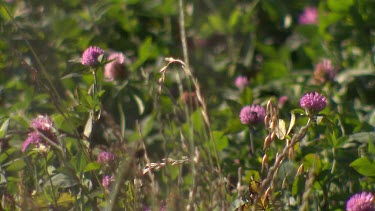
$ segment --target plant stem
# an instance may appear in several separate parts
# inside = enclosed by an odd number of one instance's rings
[[[306,133],[308,129],[312,124],[313,121],[310,120],[310,117],[306,125],[300,129],[298,133],[293,136],[289,145],[285,146],[285,147],[281,153],[276,155],[275,161],[273,166],[269,168],[269,172],[268,172],[267,176],[262,182],[260,193],[255,199],[254,201],[254,205],[253,210],[257,210],[257,204],[258,198],[262,196],[270,185],[274,178],[275,178],[275,174],[281,165],[283,160],[288,156],[289,152],[289,151]]]
[[[249,128],[250,142],[251,153],[254,155],[255,152],[254,147],[253,135],[254,131],[252,128]]]
[[[93,101],[94,99],[96,96],[95,97],[97,90],[97,80],[96,69],[94,69],[96,68],[92,69],[92,73],[94,77],[94,81],[93,94]]]
[[[57,208],[57,200],[55,195],[55,191],[51,176],[50,175],[48,171],[47,162],[47,155],[43,155],[45,162],[45,170],[50,182],[51,187],[52,191],[52,195],[54,202],[55,208]]]

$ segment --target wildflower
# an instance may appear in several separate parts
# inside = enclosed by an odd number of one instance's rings
[[[36,129],[42,131],[48,131],[53,129],[53,123],[50,117],[46,115],[44,116],[41,115],[39,116],[33,120],[31,125]]]
[[[303,96],[300,100],[300,106],[305,110],[307,114],[312,115],[316,114],[323,110],[326,106],[327,102],[325,97],[317,92],[312,92],[314,93],[308,93]]]
[[[110,152],[104,151],[103,151],[99,153],[97,160],[97,162],[101,163],[108,164],[114,161],[115,159],[115,155]]]
[[[82,55],[82,59],[81,63],[86,66],[94,66],[98,64],[99,63],[98,58],[100,55],[104,54],[104,50],[96,46],[90,46],[90,47],[86,49]]]
[[[246,106],[242,108],[239,115],[241,123],[245,125],[255,125],[261,122],[263,122],[266,114],[264,108],[258,105],[253,105],[249,106]]]
[[[288,96],[281,96],[279,99],[279,107],[282,108],[288,100],[289,99]]]
[[[102,186],[106,189],[108,189],[115,179],[114,176],[111,176],[107,175],[103,177],[102,182]]]
[[[37,148],[44,148],[49,145],[49,141],[56,143],[58,143],[56,134],[55,134],[53,126],[53,123],[49,116],[39,116],[32,121],[31,126],[34,130],[29,133],[27,138],[22,145],[21,152],[25,152],[27,148],[30,144],[35,144],[36,149]]]
[[[313,24],[317,24],[318,22],[318,11],[316,7],[306,7],[303,12],[300,16],[299,19],[299,23],[302,25]]]
[[[126,78],[126,68],[125,64],[126,60],[125,55],[122,53],[116,52],[109,55],[108,58],[109,62],[110,60],[114,60],[106,64],[104,68],[104,76],[107,81],[112,81],[116,79]]]
[[[374,198],[374,197],[371,193],[367,192],[363,192],[361,193],[355,194],[352,196],[350,198],[347,202],[346,205],[346,210],[349,211],[375,211]]]
[[[333,81],[333,80],[337,73],[335,68],[332,63],[331,60],[327,59],[324,59],[316,65],[314,73],[314,83],[318,84],[322,84],[327,81]]]
[[[241,91],[247,86],[249,82],[248,81],[247,77],[245,76],[238,76],[235,81],[235,84],[237,88]]]

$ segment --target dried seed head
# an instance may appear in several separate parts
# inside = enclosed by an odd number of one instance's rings
[[[275,140],[277,136],[275,131],[274,130],[271,134],[271,142]]]
[[[270,125],[271,118],[269,114],[268,113],[265,117],[264,121],[265,125],[267,128],[271,126]]]
[[[305,165],[301,164],[298,169],[297,172],[297,174],[295,175],[299,176],[303,174],[304,170],[304,166]]]
[[[264,171],[267,166],[268,168],[268,156],[269,155],[265,154],[262,159],[262,173]]]
[[[271,120],[270,129],[272,131],[274,131],[276,128],[276,122],[272,121]]]
[[[287,185],[287,179],[286,176],[283,180],[282,185],[282,189],[286,189]]]
[[[264,150],[270,147],[270,143],[271,144],[273,140],[272,140],[270,135],[269,135],[265,138],[264,145],[263,150]]]
[[[267,109],[267,113],[271,113],[272,111],[272,107],[273,107],[271,99],[267,102],[266,111]]]
[[[286,146],[289,146],[291,142],[289,139],[287,139],[286,144]]]
[[[295,156],[294,148],[293,147],[289,149],[289,154],[288,152],[289,158],[289,160],[293,160]]]
[[[264,195],[265,198],[268,198],[271,193],[271,187],[268,187]]]

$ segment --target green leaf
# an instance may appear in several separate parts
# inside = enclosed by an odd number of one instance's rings
[[[233,11],[229,18],[228,25],[229,30],[232,34],[235,30],[236,25],[238,25],[241,15],[241,13],[239,9],[237,9]]]
[[[70,176],[60,173],[53,176],[52,175],[51,181],[52,179],[52,184],[57,187],[64,188],[68,188],[77,185],[77,181],[74,177]],[[49,186],[50,184],[50,182],[48,182],[44,185]]]
[[[368,142],[368,152],[373,154],[374,156],[375,154],[375,149],[374,140],[372,140]]]
[[[2,125],[0,129],[0,138],[3,138],[5,136],[8,129],[9,123],[9,117]]]
[[[89,171],[95,171],[100,169],[101,165],[100,163],[95,162],[92,162],[88,163],[83,171],[85,173]]]
[[[134,63],[133,68],[134,69],[136,69],[140,67],[145,61],[158,55],[158,48],[153,44],[152,39],[151,37],[147,37],[138,49],[138,60]]]
[[[65,192],[63,193],[61,193],[59,198],[58,198],[57,202],[60,208],[62,207],[67,208],[71,205],[74,204],[75,200],[75,197],[69,193]]]
[[[339,0],[341,1],[333,0],[328,0],[327,5],[328,3],[328,8],[335,12],[344,12],[348,11],[353,4],[354,4],[354,0]]]
[[[223,132],[219,131],[213,131],[213,136],[216,143],[216,147],[218,151],[221,151],[227,147],[229,143],[228,139],[224,134]]]
[[[236,101],[235,100],[227,99],[225,101],[229,107],[231,111],[234,115],[238,116],[242,107],[242,105]]]
[[[317,173],[320,172],[321,168],[322,168],[322,164],[320,159],[318,155],[310,153],[311,154],[308,154],[304,157],[303,164],[306,170],[307,169],[314,168]]]
[[[145,136],[146,136],[150,133],[153,128],[154,121],[155,119],[155,115],[152,115],[145,117],[141,122],[142,135]]]
[[[240,98],[241,99],[241,103],[244,105],[248,105],[252,103],[253,98],[253,94],[251,88],[247,87],[243,90],[243,91]]]
[[[0,163],[2,163],[10,156],[14,153],[18,151],[19,149],[12,147],[6,150],[6,151],[1,153],[0,156]]]
[[[297,108],[299,109],[295,109],[291,110],[291,113],[294,114],[305,114],[305,111],[303,109]]]
[[[218,32],[225,33],[226,29],[225,27],[226,25],[224,20],[221,15],[222,14],[217,13],[208,16],[208,21],[210,25],[213,29],[213,30]]]
[[[197,131],[201,131],[203,127],[203,118],[201,113],[201,109],[198,109],[192,113],[190,117],[191,117],[192,125],[193,123],[193,128]]]
[[[296,177],[293,182],[292,189],[292,195],[295,196],[299,193],[303,192],[304,188],[305,180],[304,182],[303,175],[299,176],[296,176]]]
[[[18,171],[23,169],[26,165],[26,164],[23,159],[16,159],[18,160],[11,161],[10,165],[5,169],[8,171]]]
[[[352,167],[359,173],[365,176],[375,176],[375,167],[374,163],[367,158],[366,157],[362,157],[357,159],[350,164],[350,167]]]
[[[224,130],[225,135],[226,134],[230,134],[237,133],[245,129],[247,127],[243,125],[242,125],[239,119],[232,119],[228,121],[227,126]]]
[[[80,88],[77,92],[80,104],[81,104],[86,107],[92,110],[93,108],[93,100],[91,95],[90,95],[86,92],[81,89]]]

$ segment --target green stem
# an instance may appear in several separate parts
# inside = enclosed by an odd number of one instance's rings
[[[47,159],[47,155],[43,155],[45,162],[45,170],[50,182],[51,187],[52,191],[52,195],[54,202],[55,208],[57,208],[57,200],[55,195],[55,191],[51,176],[50,175],[48,172]]]
[[[96,111],[96,101],[97,97],[96,95],[98,92],[98,82],[96,72],[96,68],[95,68],[91,70],[93,71],[92,72],[94,79],[94,84],[92,94],[93,105],[92,112],[92,123],[95,124],[93,123],[97,120]]]
[[[250,140],[250,144],[251,152],[254,156],[255,151],[254,148],[253,133],[253,129],[251,128],[249,128]]]

